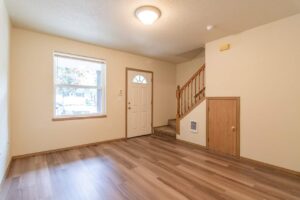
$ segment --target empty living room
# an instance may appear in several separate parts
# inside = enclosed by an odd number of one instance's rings
[[[300,0],[0,0],[0,200],[300,200]]]

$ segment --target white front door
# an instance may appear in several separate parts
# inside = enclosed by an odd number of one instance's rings
[[[138,71],[128,70],[127,79],[128,82],[127,87],[127,128],[127,138],[151,134],[152,130],[152,73],[142,72]]]

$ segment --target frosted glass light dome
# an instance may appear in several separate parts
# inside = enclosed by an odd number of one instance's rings
[[[150,25],[154,23],[154,22],[158,20],[161,14],[161,12],[157,7],[151,6],[144,6],[137,8],[135,12],[136,17],[144,24],[146,25]]]

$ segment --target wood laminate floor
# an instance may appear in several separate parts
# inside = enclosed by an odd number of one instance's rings
[[[174,141],[165,141],[149,137],[141,137],[124,141],[120,141],[77,149],[19,159],[13,161],[10,171],[0,195],[2,199],[12,200],[33,200],[37,199],[46,200],[75,200],[79,199],[86,200],[117,200],[121,199],[136,200],[150,200],[205,199],[235,199],[239,200],[256,199],[300,199],[300,177],[279,173],[266,168],[243,163],[206,152],[194,146]]]

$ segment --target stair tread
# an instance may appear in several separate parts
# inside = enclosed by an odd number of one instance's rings
[[[170,126],[164,126],[160,127],[154,128],[154,133],[163,134],[170,136],[176,137],[176,132],[175,128],[174,128]]]

